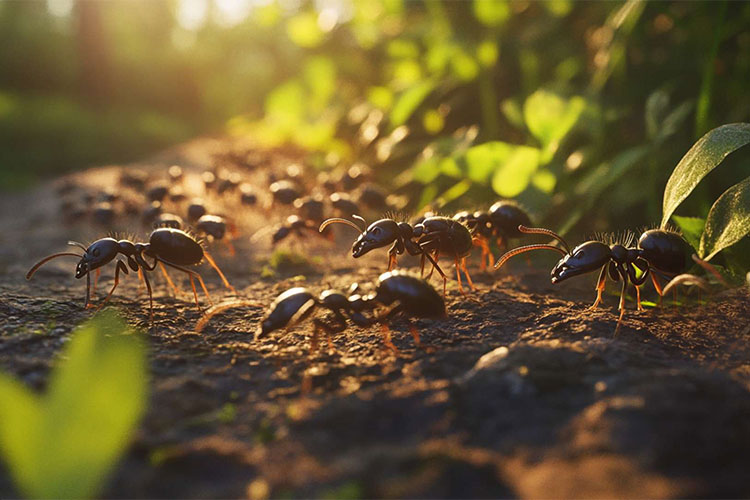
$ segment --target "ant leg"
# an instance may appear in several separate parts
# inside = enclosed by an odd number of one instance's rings
[[[391,253],[389,251],[389,256],[388,269],[386,270],[391,271],[397,264],[397,258],[395,252]]]
[[[393,344],[392,339],[391,331],[389,327],[386,323],[382,323],[380,328],[383,336],[383,342],[385,346],[393,352],[395,356],[400,356],[400,352],[397,347]]]
[[[661,308],[662,303],[663,291],[662,287],[655,273],[651,273],[651,276],[652,282],[659,296],[658,304]]]
[[[625,295],[627,291],[628,280],[626,274],[623,278],[623,282],[620,296],[619,311],[620,311],[615,331],[616,335],[621,325],[622,320],[624,316],[625,308]]]
[[[476,288],[472,280],[466,265],[466,257],[465,257],[461,259],[461,268],[464,272],[466,276],[469,285],[472,290],[476,291]]]
[[[99,278],[100,278],[101,271],[100,267],[95,270],[95,274],[93,284],[91,291],[91,295],[93,296],[96,294],[96,290]]]
[[[459,291],[462,295],[466,296],[466,294],[462,286],[460,271],[460,266],[458,257],[455,257],[454,260],[457,279]]]
[[[146,285],[149,297],[150,324],[153,327],[153,320],[154,316],[153,311],[153,300],[152,289],[146,272],[145,271],[141,274]]]
[[[229,252],[229,255],[233,257],[237,254],[234,247],[230,240],[225,238],[223,241]]]
[[[424,253],[423,255],[422,253],[420,260],[420,277],[424,277],[425,256]]]
[[[208,252],[204,249],[204,255],[209,263],[216,271],[219,275],[225,287],[229,289],[232,293],[236,293],[236,290],[231,286],[222,272],[217,265],[214,260]]]
[[[168,284],[172,289],[176,296],[180,295],[179,294],[179,290],[169,276],[165,267],[163,263],[159,262],[159,265],[164,276]]]
[[[487,265],[485,261],[486,256],[489,251],[486,241],[479,237],[474,237],[472,241],[474,247],[475,246],[481,248],[480,267],[480,272],[484,272]]]
[[[201,310],[198,298],[197,291],[195,286],[194,279],[192,275],[188,275],[194,296],[194,298],[196,305],[199,310]]]
[[[594,303],[588,309],[596,309],[600,303],[602,299],[602,294],[604,290],[606,285],[607,269],[607,264],[601,269],[597,283],[596,289],[597,293],[597,297]]]
[[[119,277],[120,271],[124,272],[127,276],[128,272],[128,269],[126,265],[123,261],[118,259],[116,266],[114,277],[114,282],[113,286],[108,294],[102,303],[96,308],[96,313],[108,302],[119,283]]]
[[[199,273],[186,268],[182,266],[177,265],[163,259],[159,258],[159,261],[169,266],[186,273],[190,276],[195,277],[199,282],[210,304],[212,305],[214,304],[210,296],[206,287],[205,283]]]

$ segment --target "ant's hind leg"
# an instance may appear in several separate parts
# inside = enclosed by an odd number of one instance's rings
[[[661,308],[662,303],[663,293],[663,289],[655,273],[652,272],[650,275],[655,289],[659,295],[658,304]]]
[[[162,259],[160,257],[159,261],[164,263],[165,265],[169,266],[186,273],[190,276],[196,278],[199,282],[210,304],[212,305],[214,304],[212,300],[206,287],[205,283],[199,273],[178,265]]]
[[[159,265],[164,276],[168,284],[171,288],[175,294],[175,297],[179,295],[180,291],[176,286],[169,276],[165,267],[163,263],[159,262]]]
[[[217,265],[214,260],[211,256],[208,251],[204,250],[204,255],[209,263],[216,271],[219,275],[222,281],[226,288],[230,290],[232,293],[236,293],[236,290],[230,285],[225,276]]]
[[[154,319],[153,306],[153,297],[152,290],[148,276],[145,270],[142,274],[143,279],[146,285],[149,298],[150,325],[153,326]]]

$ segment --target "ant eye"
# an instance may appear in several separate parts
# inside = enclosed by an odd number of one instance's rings
[[[378,227],[377,227],[373,229],[373,234],[377,234],[376,235],[380,233],[381,231],[382,230]]]
[[[579,259],[584,257],[584,251],[581,250],[575,254],[575,258],[577,258]]]

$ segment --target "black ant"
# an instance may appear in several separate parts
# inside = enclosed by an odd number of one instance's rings
[[[596,308],[601,302],[607,275],[615,282],[622,280],[622,289],[620,294],[618,328],[624,314],[625,305],[624,301],[628,283],[632,283],[636,288],[638,310],[643,310],[640,299],[640,286],[650,277],[659,296],[663,297],[663,289],[657,277],[659,275],[666,279],[683,272],[689,267],[692,249],[688,243],[677,233],[661,229],[648,230],[641,235],[635,247],[628,247],[628,243],[608,245],[600,241],[588,241],[577,246],[571,251],[565,240],[551,230],[540,228],[529,228],[519,224],[518,229],[521,233],[547,235],[560,242],[564,248],[546,244],[536,244],[523,246],[507,252],[495,263],[495,269],[499,268],[513,256],[532,250],[541,249],[555,250],[564,256],[554,267],[551,272],[551,281],[554,285],[569,278],[600,269],[596,287],[597,297],[591,308]],[[638,270],[643,273],[638,277]]]
[[[266,228],[262,229],[254,234],[251,239],[251,243],[257,241],[271,231],[273,231],[271,239],[273,246],[290,236],[294,235],[303,238],[311,232],[320,235],[317,230],[318,226],[316,222],[304,219],[296,215],[289,215],[284,222],[274,227]]]
[[[97,310],[107,303],[119,283],[120,271],[128,275],[128,268],[139,273],[146,285],[149,296],[150,318],[153,324],[153,301],[151,285],[147,273],[154,270],[157,265],[168,266],[188,274],[191,284],[196,304],[200,309],[194,278],[198,280],[209,302],[212,303],[203,279],[197,272],[185,267],[200,264],[204,257],[217,272],[226,285],[226,278],[210,256],[195,239],[183,231],[171,228],[159,228],[151,232],[148,243],[136,243],[124,239],[119,241],[110,237],[99,239],[87,247],[79,243],[69,241],[70,245],[76,246],[83,250],[83,254],[68,252],[55,253],[44,258],[35,264],[26,274],[26,280],[30,279],[41,266],[52,259],[63,256],[73,256],[79,258],[75,274],[76,280],[86,276],[87,282],[85,301],[85,308],[93,307],[90,302],[91,292],[90,272],[96,270],[97,279],[101,268],[121,254],[125,257],[125,261],[118,258],[112,288]],[[146,258],[153,258],[153,263],[149,264]]]
[[[347,319],[362,327],[380,322],[385,345],[398,355],[398,350],[392,342],[388,324],[396,315],[424,318],[440,318],[446,316],[446,308],[444,300],[427,281],[408,272],[396,270],[382,274],[378,279],[375,291],[365,296],[355,294],[358,284],[352,284],[347,295],[329,289],[317,296],[307,288],[297,287],[289,289],[281,294],[273,301],[255,333],[255,340],[263,338],[275,330],[293,327],[312,315],[316,309],[326,309],[332,313],[332,318],[327,319],[313,318],[314,329],[311,344],[311,353],[316,352],[320,332],[324,331],[330,349],[335,350],[330,336],[346,329]],[[214,315],[231,308],[258,304],[248,301],[235,301],[211,307],[196,325],[196,331],[200,332]],[[409,328],[417,346],[422,348],[419,333],[409,320]],[[380,306],[388,306],[387,310],[378,316],[368,317],[363,313],[374,310]]]
[[[480,270],[483,271],[494,263],[494,257],[490,248],[489,238],[495,237],[500,251],[505,248],[509,239],[524,236],[518,229],[519,224],[528,227],[532,224],[529,215],[513,201],[502,200],[495,203],[486,211],[476,211],[472,213],[465,211],[457,213],[453,218],[462,222],[468,227],[474,238],[474,244],[482,249]],[[485,257],[487,260],[485,265]]]
[[[388,271],[392,270],[397,265],[397,256],[407,252],[411,255],[421,255],[421,272],[424,273],[425,258],[432,264],[432,270],[437,270],[444,282],[444,295],[446,290],[447,277],[437,262],[441,254],[454,258],[459,289],[460,293],[465,294],[462,286],[460,273],[463,269],[471,288],[475,289],[466,266],[466,257],[470,254],[473,244],[473,238],[468,228],[461,223],[448,217],[432,216],[413,226],[407,222],[397,222],[392,219],[380,219],[364,229],[348,219],[338,218],[329,218],[318,227],[321,232],[329,225],[335,223],[342,223],[354,228],[361,234],[352,246],[352,256],[356,259],[374,249],[390,245]],[[356,215],[352,216],[364,223],[364,219]]]
[[[295,200],[300,197],[300,193],[294,183],[288,180],[279,180],[271,184],[269,189],[273,197],[273,201],[285,205],[292,205]]]

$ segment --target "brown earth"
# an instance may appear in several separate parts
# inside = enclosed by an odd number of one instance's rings
[[[310,323],[256,342],[252,340],[263,307],[236,308],[216,316],[200,335],[192,330],[201,315],[187,294],[175,299],[161,281],[156,285],[155,326],[149,332],[152,394],[147,415],[103,495],[107,497],[547,497],[750,497],[750,304],[746,288],[718,292],[708,302],[635,311],[631,300],[621,329],[616,333],[616,296],[605,296],[605,306],[591,312],[594,276],[552,286],[547,276],[555,257],[542,254],[537,271],[521,261],[495,274],[473,272],[479,291],[464,298],[451,280],[447,291],[448,320],[417,322],[423,340],[434,352],[417,349],[403,321],[392,323],[399,358],[383,347],[379,328],[352,327],[334,339],[337,352],[309,354]],[[54,182],[24,194],[7,196],[1,201],[0,240],[0,368],[42,391],[55,356],[75,326],[91,315],[82,309],[84,287],[72,277],[74,263],[62,258],[26,282],[24,272],[42,255],[64,249],[67,239],[93,240],[103,234],[88,223],[61,224]],[[271,250],[265,240],[250,244],[249,236],[286,213],[256,209],[243,214],[237,256],[230,257],[218,246],[213,252],[240,296],[264,305],[290,286],[346,289],[352,282],[371,283],[385,267],[385,250],[356,261],[347,255],[352,233],[341,227],[335,246],[316,239],[288,244],[310,255],[314,265],[279,272],[275,278],[260,277]],[[148,328],[148,301],[131,273],[111,301],[133,323]],[[158,170],[178,160],[196,172],[212,162],[207,152],[222,144],[200,140],[139,167]],[[75,183],[103,186],[112,181],[112,167],[74,175]],[[210,268],[200,267],[215,301],[232,299]],[[279,153],[252,174],[259,186],[266,173],[289,160]],[[6,472],[0,470],[0,497],[16,496]],[[97,300],[112,284],[112,266],[105,271]],[[144,238],[148,231],[121,220],[121,225]]]

